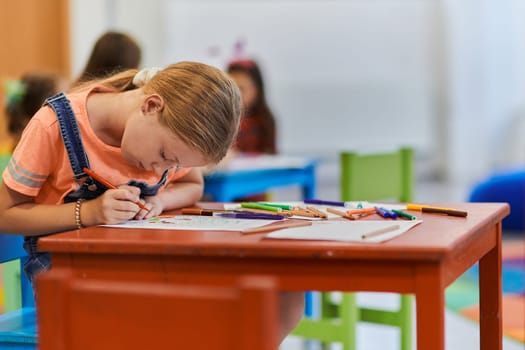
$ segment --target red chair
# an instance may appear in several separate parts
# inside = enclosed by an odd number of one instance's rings
[[[59,271],[51,270],[37,282],[38,294],[44,300],[56,299],[51,303],[39,305],[39,326],[41,331],[40,350],[55,350],[59,349],[76,350],[160,349],[225,350],[275,350],[278,346],[278,292],[274,279],[263,277],[243,277],[226,286],[206,286],[191,284],[176,284],[160,283],[154,288],[137,283],[120,281],[106,282],[68,278],[66,284],[57,288],[64,280]],[[116,320],[115,315],[128,315],[124,322]],[[166,333],[166,324],[171,331]]]

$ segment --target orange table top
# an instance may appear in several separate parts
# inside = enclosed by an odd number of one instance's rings
[[[319,259],[341,259],[408,260],[424,259],[428,261],[445,259],[447,255],[475,243],[481,226],[489,227],[498,223],[511,211],[506,203],[440,203],[434,205],[457,208],[468,212],[468,216],[464,218],[427,213],[413,212],[423,222],[402,235],[383,243],[362,243],[327,241],[283,240],[265,239],[266,233],[245,235],[235,231],[130,229],[114,228],[98,226],[51,235],[39,239],[39,249],[43,251],[56,252],[142,254],[151,255],[250,257],[264,258],[287,257],[315,257]],[[209,208],[219,203],[201,203],[202,207]]]

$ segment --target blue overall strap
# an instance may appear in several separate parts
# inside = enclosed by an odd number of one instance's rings
[[[53,109],[57,117],[59,123],[61,135],[66,148],[75,179],[79,180],[85,176],[83,169],[84,167],[89,168],[89,161],[83,147],[82,141],[76,118],[72,109],[70,103],[65,94],[61,92],[45,100],[45,104],[49,104]]]

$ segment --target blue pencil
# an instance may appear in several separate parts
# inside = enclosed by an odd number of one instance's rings
[[[338,206],[345,207],[345,202],[335,201],[330,201],[314,199],[305,199],[304,202],[306,204],[312,204],[325,205]]]

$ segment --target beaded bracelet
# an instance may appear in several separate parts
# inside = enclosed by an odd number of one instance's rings
[[[76,201],[74,213],[75,217],[75,223],[77,227],[77,229],[80,229],[84,227],[82,224],[80,214],[80,210],[82,203],[86,200],[82,198],[80,198]]]

